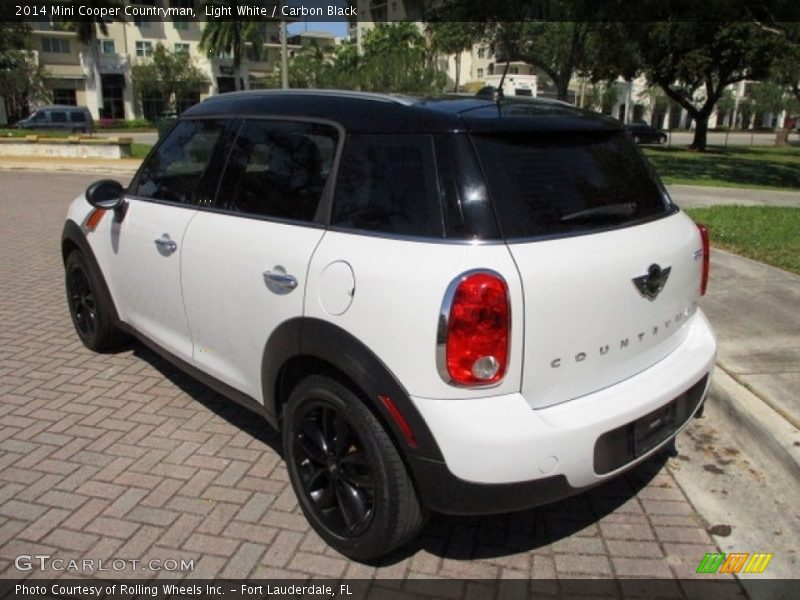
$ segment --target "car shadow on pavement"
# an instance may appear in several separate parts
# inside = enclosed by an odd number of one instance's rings
[[[629,472],[573,497],[532,509],[513,513],[484,516],[459,516],[432,514],[420,536],[384,557],[366,563],[376,567],[389,567],[422,552],[455,561],[498,558],[533,552],[550,545],[563,545],[580,553],[581,548],[602,544],[598,522],[613,513],[618,513],[620,522],[624,524],[628,515],[634,522],[643,512],[636,497],[663,468],[668,458],[667,452],[661,451]],[[254,413],[238,405],[182,371],[139,342],[132,342],[125,350],[132,350],[135,357],[148,363],[182,391],[236,428],[258,440],[283,459],[280,433],[260,417],[254,419]]]
[[[636,521],[643,512],[636,497],[640,490],[646,487],[663,468],[669,457],[665,450],[656,454],[628,473],[573,497],[524,511],[506,514],[470,517],[434,514],[420,537],[377,562],[374,566],[389,566],[422,551],[447,559],[460,560],[488,559],[523,555],[551,545],[562,546],[567,551],[597,553],[602,542],[598,522],[612,514],[622,524]]]
[[[126,349],[131,350],[136,358],[146,361],[172,383],[193,399],[224,419],[237,429],[245,432],[263,443],[283,459],[280,433],[261,417],[230,400],[172,364],[138,341],[132,341]]]

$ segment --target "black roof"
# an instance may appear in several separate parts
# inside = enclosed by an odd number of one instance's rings
[[[347,131],[357,133],[428,133],[462,131],[484,131],[507,132],[532,131],[589,131],[618,130],[622,128],[618,121],[579,109],[566,103],[541,99],[505,99],[498,103],[482,98],[455,96],[432,99],[373,93],[325,90],[259,90],[223,94],[211,97],[184,112],[180,118],[191,118],[205,116],[290,116],[325,119],[341,124]]]

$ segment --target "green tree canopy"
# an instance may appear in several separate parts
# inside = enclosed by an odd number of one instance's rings
[[[430,65],[424,36],[413,23],[405,22],[378,23],[363,36],[363,53],[359,61],[358,82],[360,89],[367,91],[421,94],[440,93],[445,86],[445,74]]]
[[[695,124],[695,134],[690,148],[701,151],[706,147],[708,120],[726,87],[744,79],[760,79],[767,75],[775,57],[776,43],[751,21],[727,20],[741,16],[740,12],[733,13],[727,0],[707,0],[702,4],[688,6],[685,18],[694,20],[679,21],[643,22],[639,20],[626,24],[622,31],[627,41],[634,44],[641,68],[651,84],[660,86],[669,97],[689,113]],[[656,0],[642,0],[636,9],[641,11],[640,17],[657,4]]]
[[[160,42],[155,48],[152,57],[142,61],[132,67],[132,76],[135,89],[140,97],[156,97],[161,99],[165,107],[175,110],[177,102],[184,98],[195,96],[208,84],[208,80],[203,71],[194,64],[190,55],[185,52],[169,52]]]
[[[30,45],[30,27],[23,23],[9,22],[0,22],[0,94],[5,100],[7,115],[12,123],[27,115],[30,103],[50,101],[50,94],[45,84],[46,71],[41,66],[34,63]]]

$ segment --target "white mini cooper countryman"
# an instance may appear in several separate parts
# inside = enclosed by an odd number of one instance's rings
[[[615,477],[668,444],[700,408],[715,359],[716,341],[697,302],[707,286],[709,251],[707,234],[674,205],[644,158],[617,122],[556,102],[461,98],[430,100],[344,92],[257,91],[214,96],[185,112],[149,155],[126,189],[110,179],[95,183],[71,205],[62,240],[69,308],[79,337],[92,350],[103,351],[131,334],[214,389],[257,412],[282,432],[284,456],[300,506],[314,528],[332,547],[357,560],[378,557],[416,536],[430,510],[458,514],[498,513],[549,503]]]

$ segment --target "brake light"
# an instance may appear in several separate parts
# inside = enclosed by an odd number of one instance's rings
[[[701,295],[705,295],[707,288],[709,274],[710,258],[710,252],[709,233],[706,226],[701,224],[697,224],[700,233],[702,245],[702,262]]]
[[[442,311],[446,321],[439,325],[446,327],[445,335],[439,337],[441,343],[443,337],[446,372],[442,374],[451,382],[460,385],[483,385],[495,383],[502,379],[507,368],[510,331],[510,310],[506,282],[498,275],[492,272],[478,271],[463,275],[453,282],[455,290],[449,290]]]

